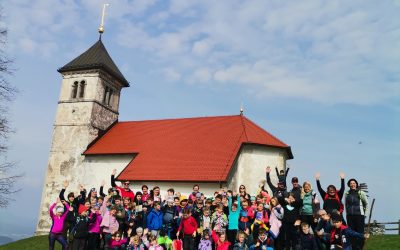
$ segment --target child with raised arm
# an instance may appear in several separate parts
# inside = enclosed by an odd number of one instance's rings
[[[63,233],[64,222],[70,207],[67,202],[64,201],[63,206],[57,206],[57,205],[60,201],[59,197],[58,199],[57,197],[57,201],[50,206],[49,211],[50,216],[52,220],[52,224],[49,235],[49,249],[52,250],[54,249],[55,241],[57,241],[62,245],[62,249],[65,250],[68,248],[68,244],[62,233]],[[53,212],[54,208],[56,211],[56,213]]]
[[[286,171],[282,169],[278,172],[278,167],[275,167],[276,174],[278,178],[278,182],[284,183],[285,188],[287,186],[286,183],[287,176],[290,168],[289,169],[289,165],[286,169]]]
[[[228,221],[228,232],[227,230],[228,241],[232,243],[232,245],[235,241],[235,240],[239,227],[238,222],[239,224],[240,208],[240,204],[241,206],[240,200],[240,196],[236,196],[237,200],[238,201],[234,203],[232,198],[232,194],[228,193],[228,206],[229,210]]]
[[[215,244],[215,246],[216,250],[228,250],[231,244],[227,239],[227,237],[225,231],[221,231],[217,232],[216,230],[220,230],[221,229],[217,226],[215,226],[212,232],[212,238]]]

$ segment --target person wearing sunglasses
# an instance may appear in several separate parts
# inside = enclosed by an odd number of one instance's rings
[[[112,172],[111,177],[111,183],[112,187],[116,188],[119,192],[122,198],[128,197],[129,198],[133,201],[135,197],[134,191],[129,188],[130,182],[126,180],[121,182],[122,184],[122,186],[117,186],[115,182],[115,178],[116,170],[115,168]]]

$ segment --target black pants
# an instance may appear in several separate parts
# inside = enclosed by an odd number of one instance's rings
[[[363,215],[348,215],[346,216],[347,220],[347,223],[348,225],[352,230],[362,234],[364,234],[365,226],[365,216]],[[364,242],[364,240],[355,238],[352,238],[351,240],[352,248],[355,250],[362,249]]]
[[[233,245],[235,244],[237,233],[238,230],[236,229],[228,229],[227,232],[227,238],[230,243],[231,243],[229,249],[233,249]]]
[[[183,237],[183,250],[193,250],[195,249],[194,244],[194,238],[193,236],[189,234],[185,234]]]
[[[89,233],[88,238],[87,245],[87,249],[90,250],[97,250],[99,248],[100,244],[100,234],[94,233]]]
[[[73,245],[73,250],[85,250],[86,248],[86,246],[87,238],[74,238]]]
[[[282,225],[284,236],[284,245],[286,249],[295,249],[295,248],[297,244],[297,230],[295,226],[294,227],[294,222],[286,222]]]

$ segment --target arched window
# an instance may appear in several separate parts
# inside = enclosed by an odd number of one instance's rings
[[[79,98],[83,98],[84,97],[85,87],[86,84],[85,81],[81,81],[80,83],[79,92]]]
[[[79,82],[75,81],[72,86],[71,98],[74,99],[77,97],[78,89],[78,83]]]

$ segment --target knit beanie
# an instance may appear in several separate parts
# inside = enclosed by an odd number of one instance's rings
[[[78,214],[82,214],[82,213],[87,211],[88,209],[83,205],[81,204],[79,205]]]

